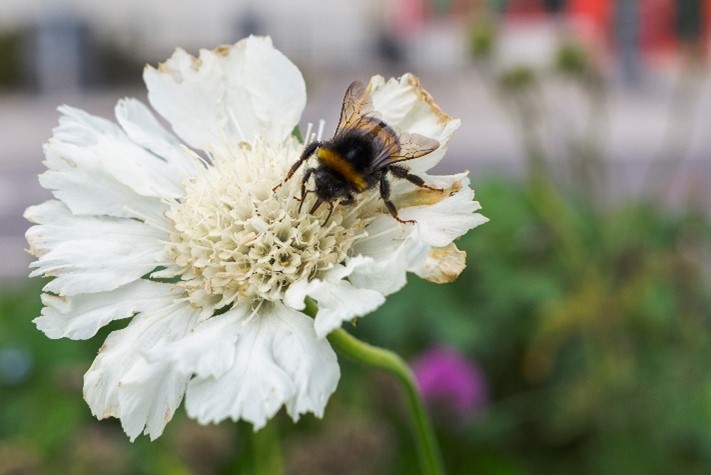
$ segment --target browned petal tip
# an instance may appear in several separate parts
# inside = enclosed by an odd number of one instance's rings
[[[419,77],[415,76],[414,74],[408,73],[404,77],[408,83],[417,91],[420,100],[422,100],[428,104],[433,112],[437,117],[438,123],[444,124],[454,119],[452,116],[441,110],[441,109],[434,99],[422,86]]]
[[[215,54],[223,56],[228,56],[231,49],[231,45],[223,44],[224,45],[220,45],[214,49]]]
[[[452,282],[459,276],[466,266],[466,252],[458,249],[454,243],[441,248],[433,248],[428,255],[423,265],[421,271],[417,273],[423,278],[431,282],[440,284]]]

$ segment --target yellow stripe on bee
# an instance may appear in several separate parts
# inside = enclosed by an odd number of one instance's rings
[[[317,152],[317,157],[323,165],[339,173],[359,192],[363,191],[368,187],[366,182],[355,168],[338,153],[328,148],[320,148]]]

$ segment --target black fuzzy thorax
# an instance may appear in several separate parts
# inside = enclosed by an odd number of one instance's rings
[[[383,172],[372,167],[379,154],[382,147],[379,141],[371,135],[357,130],[351,130],[342,135],[331,140],[325,143],[325,146],[337,153],[341,158],[350,164],[353,168],[367,183],[367,188],[372,188],[379,180]]]

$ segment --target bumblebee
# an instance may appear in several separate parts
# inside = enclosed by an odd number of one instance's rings
[[[345,95],[338,125],[332,139],[325,141],[314,141],[306,146],[297,162],[291,168],[283,182],[288,181],[310,156],[316,155],[318,166],[307,168],[303,175],[301,189],[301,206],[307,194],[306,185],[314,175],[314,190],[307,191],[315,193],[316,200],[310,211],[312,215],[325,201],[330,208],[326,223],[334,210],[334,202],[338,200],[341,205],[349,205],[355,202],[355,195],[379,186],[380,195],[391,215],[400,223],[414,223],[414,220],[402,220],[390,198],[390,184],[388,180],[388,173],[398,178],[404,179],[420,187],[437,191],[443,190],[426,185],[423,180],[398,163],[427,155],[439,147],[439,142],[416,133],[396,132],[394,128],[385,123],[374,111],[371,97],[363,83],[355,81],[348,88]]]

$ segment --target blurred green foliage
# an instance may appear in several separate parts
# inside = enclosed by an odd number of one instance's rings
[[[496,38],[492,23],[478,20],[470,27],[469,36],[469,51],[474,59],[483,61],[488,60],[491,58],[494,52]]]
[[[574,76],[588,74],[590,70],[590,66],[588,64],[588,59],[581,47],[577,44],[573,42],[566,42],[559,47],[554,60],[555,67],[561,74]]]
[[[489,410],[467,429],[445,435],[445,458],[454,473],[524,473],[701,473],[711,469],[711,375],[705,365],[711,355],[711,299],[701,263],[708,259],[711,230],[707,217],[699,210],[672,211],[661,209],[650,203],[622,204],[611,210],[598,211],[585,201],[562,196],[549,182],[522,187],[506,180],[489,180],[476,187],[491,222],[470,233],[458,245],[469,253],[469,267],[455,283],[433,289],[430,284],[413,279],[405,290],[390,298],[378,314],[365,320],[358,328],[371,340],[410,355],[435,342],[444,341],[459,348],[483,366],[493,393]]]

